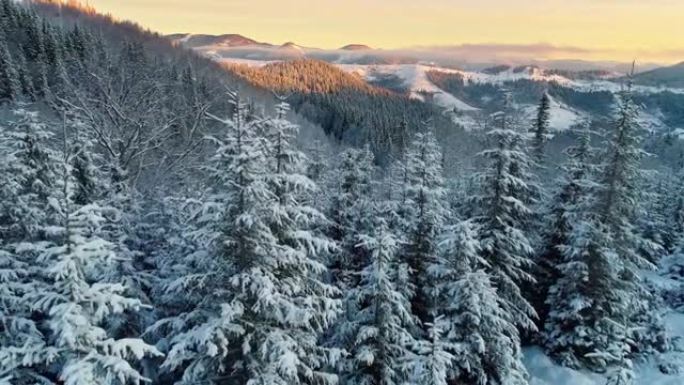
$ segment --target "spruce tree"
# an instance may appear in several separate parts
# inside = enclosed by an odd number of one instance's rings
[[[442,233],[445,222],[449,215],[445,200],[445,191],[441,163],[441,151],[434,135],[429,131],[417,133],[409,146],[406,154],[407,176],[407,183],[405,187],[407,194],[407,200],[401,204],[401,210],[404,215],[405,229],[407,239],[404,248],[406,262],[410,270],[410,284],[416,290],[411,299],[411,308],[415,315],[423,322],[429,322],[435,304],[430,294],[432,283],[427,273],[427,267],[434,263],[438,252],[437,237]]]
[[[540,100],[538,107],[533,129],[532,152],[537,162],[541,164],[544,160],[545,156],[545,147],[548,140],[549,131],[550,107],[550,98],[547,92],[544,92]]]
[[[104,209],[96,204],[80,205],[74,202],[72,187],[71,153],[66,144],[68,139],[64,138],[65,145],[60,190],[59,219],[57,227],[51,230],[55,239],[40,255],[39,260],[44,270],[41,275],[41,281],[35,293],[31,293],[27,296],[34,303],[33,310],[40,311],[48,317],[45,322],[49,335],[49,347],[54,349],[55,357],[50,358],[58,365],[58,379],[66,384],[89,384],[95,382],[106,384],[137,383],[147,380],[131,365],[130,360],[140,360],[147,355],[161,355],[156,349],[135,337],[116,338],[103,327],[110,316],[129,311],[139,311],[142,307],[141,300],[124,295],[126,288],[118,283],[104,283],[100,281],[100,271],[114,268],[118,262],[113,245],[102,237],[102,226],[107,221],[103,213]]]
[[[12,176],[8,181],[0,186],[5,192],[9,198],[3,204],[7,218],[3,224],[3,232],[6,238],[19,241],[25,241],[43,240],[47,237],[54,212],[54,205],[52,201],[55,197],[56,165],[58,161],[57,152],[48,146],[54,135],[37,112],[29,111],[20,107],[12,112],[16,118],[8,126],[3,128],[3,137],[2,146],[6,154],[12,156],[15,160],[4,165],[7,175]]]
[[[366,234],[372,223],[370,214],[373,204],[373,184],[374,158],[369,148],[365,147],[361,149],[347,149],[338,156],[340,170],[331,187],[332,191],[331,204],[328,216],[330,223],[327,235],[338,244],[339,250],[332,257],[330,264],[331,273],[336,284],[340,289],[344,290],[354,287],[358,282],[358,273],[362,266],[362,257],[357,246],[359,239],[359,234]]]
[[[57,351],[47,346],[48,338],[35,316],[34,301],[29,296],[39,288],[38,278],[41,273],[41,266],[36,264],[36,260],[49,244],[49,229],[53,228],[54,210],[50,202],[54,202],[52,191],[57,182],[54,168],[58,161],[55,153],[45,145],[52,136],[45,125],[40,122],[37,114],[24,110],[15,110],[17,120],[6,126],[0,126],[0,176],[3,182],[0,186],[0,343],[0,378],[7,378],[15,384],[25,384],[48,381],[48,368]]]
[[[0,103],[11,102],[17,99],[21,90],[21,85],[19,81],[19,74],[11,55],[4,31],[0,30]]]
[[[447,385],[450,378],[448,374],[457,359],[451,352],[458,350],[458,345],[454,344],[444,337],[444,330],[450,326],[445,324],[442,317],[438,317],[431,322],[426,324],[428,330],[426,339],[419,344],[417,353],[421,356],[421,360],[418,372],[416,376],[418,382],[422,385]]]
[[[347,301],[355,305],[347,321],[341,327],[337,339],[349,350],[350,357],[343,361],[340,369],[343,384],[391,385],[403,383],[415,369],[415,359],[411,350],[417,345],[409,329],[414,322],[408,299],[397,286],[398,263],[397,259],[398,241],[389,229],[384,218],[376,218],[373,231],[361,235],[358,247],[365,256],[365,264],[360,272],[361,276],[359,284],[348,292]]]
[[[567,246],[572,229],[577,207],[584,195],[594,188],[591,177],[598,171],[594,163],[595,150],[591,147],[592,133],[587,127],[576,132],[577,143],[566,150],[567,162],[562,169],[563,175],[559,178],[557,187],[550,205],[543,229],[541,251],[536,261],[536,267],[535,306],[539,315],[539,324],[544,325],[549,311],[547,303],[549,288],[557,283],[560,276],[559,266],[563,263],[563,247]]]
[[[430,267],[430,272],[436,288],[435,296],[440,307],[437,311],[443,318],[441,322],[443,326],[441,340],[444,353],[453,357],[446,379],[449,383],[482,384],[492,385],[505,383],[512,384],[526,384],[526,371],[522,363],[522,354],[520,348],[520,338],[516,327],[509,319],[502,296],[494,287],[488,275],[481,267],[487,265],[480,255],[480,247],[476,228],[469,222],[461,222],[447,230],[442,246],[444,251],[436,263]]]
[[[170,340],[170,349],[163,368],[182,372],[182,382],[211,381],[221,378],[241,383],[286,384],[332,383],[336,377],[324,370],[338,358],[335,351],[318,346],[318,336],[337,318],[340,302],[334,298],[338,291],[321,280],[327,269],[315,257],[327,252],[333,243],[310,229],[317,222],[325,218],[316,210],[301,203],[303,198],[316,187],[302,172],[302,155],[291,146],[294,127],[280,118],[258,119],[255,126],[244,123],[245,104],[232,95],[236,112],[233,120],[225,121],[227,132],[220,140],[214,163],[214,178],[218,184],[208,209],[219,214],[205,232],[210,242],[209,270],[181,278],[168,288],[180,293],[189,289],[202,291],[205,295],[195,308],[168,321],[176,330]]]
[[[639,247],[644,242],[634,225],[639,182],[642,176],[639,168],[642,152],[639,146],[639,128],[636,121],[637,110],[628,88],[620,95],[614,131],[603,156],[604,161],[594,182],[591,176],[584,178],[583,186],[595,186],[586,190],[572,215],[574,225],[567,244],[563,249],[563,263],[559,266],[561,275],[557,283],[551,288],[548,303],[551,307],[546,326],[547,349],[564,364],[576,367],[585,366],[597,371],[605,371],[609,368],[622,365],[632,351],[633,336],[631,331],[636,327],[642,327],[643,318],[636,315],[648,307],[638,269],[651,266],[640,254]],[[652,339],[641,336],[643,343]]]
[[[534,330],[536,314],[534,309],[523,295],[522,285],[533,282],[531,257],[533,250],[527,233],[531,212],[528,205],[534,195],[528,179],[529,160],[524,148],[525,134],[515,130],[513,113],[508,109],[494,115],[498,122],[497,127],[486,133],[490,147],[479,154],[488,161],[487,169],[478,175],[481,191],[474,199],[474,205],[479,208],[475,220],[480,229],[481,254],[486,263],[484,267],[504,300],[502,305],[512,323],[523,329]]]

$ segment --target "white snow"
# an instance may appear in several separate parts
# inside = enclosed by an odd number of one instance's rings
[[[549,126],[551,130],[558,132],[567,130],[587,119],[586,115],[549,96],[550,100],[549,119]],[[536,117],[538,105],[529,105],[522,108],[525,116],[532,120]]]
[[[538,347],[524,348],[524,362],[530,375],[530,385],[604,385],[606,381],[606,376],[586,371],[579,371],[559,366]],[[636,376],[634,385],[684,385],[684,373],[676,374],[664,374],[657,367],[658,358],[654,357],[645,362],[637,362],[634,367]],[[662,275],[666,268],[661,268],[661,272],[642,270],[641,275],[659,290],[671,289],[679,286],[679,282]],[[684,335],[684,313],[672,311],[665,316],[665,323],[669,333],[674,339],[681,339]],[[683,354],[679,352],[667,352],[663,358],[666,362],[670,358],[676,359]],[[663,266],[667,265],[668,260],[664,259]]]
[[[684,128],[677,128],[672,131],[673,135],[674,135],[680,139],[684,140]]]
[[[553,362],[539,347],[533,347],[524,349],[524,362],[530,376],[530,385],[604,385],[605,379],[600,375],[592,373],[578,371],[571,369],[562,367]]]
[[[528,370],[530,377],[530,385],[602,385],[606,384],[606,379],[604,375],[562,367],[553,362],[539,347],[524,348],[524,362]],[[635,364],[635,371],[636,377],[634,385],[680,385],[684,384],[684,374],[674,374],[672,375],[664,374],[658,370],[653,362]],[[668,320],[670,324],[674,322],[679,325],[680,329],[684,329],[684,314],[679,313]]]
[[[419,100],[425,100],[425,94],[433,94],[432,99],[434,103],[448,109],[454,109],[458,111],[476,111],[479,109],[471,106],[438,87],[428,79],[427,72],[438,69],[439,68],[418,64],[373,65],[339,64],[338,67],[348,72],[357,74],[368,80],[372,80],[379,75],[395,75],[403,81],[405,87],[410,93],[410,97]],[[439,69],[441,71],[459,73],[460,71],[444,69]]]

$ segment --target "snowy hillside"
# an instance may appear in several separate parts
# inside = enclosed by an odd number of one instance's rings
[[[455,113],[454,120],[470,130],[480,127],[477,121],[484,111],[481,105],[463,100],[434,83],[430,78],[429,73],[436,73],[452,75],[462,80],[464,87],[483,85],[489,85],[499,88],[509,87],[516,82],[527,81],[542,85],[551,85],[581,93],[590,94],[603,92],[617,93],[625,87],[615,80],[603,78],[593,79],[573,79],[534,67],[525,67],[509,68],[494,72],[468,71],[422,64],[332,64],[349,73],[353,73],[371,83],[379,82],[383,79],[396,79],[400,89],[414,99],[434,104],[443,108],[448,113]],[[550,125],[553,131],[564,131],[583,121],[592,118],[592,113],[570,105],[557,97],[552,97],[550,116]],[[201,52],[219,62],[259,67],[278,61],[264,58],[229,58],[214,50],[209,49]],[[664,128],[666,119],[658,109],[645,109],[640,119],[643,126],[651,131],[658,131]],[[684,89],[643,86],[634,86],[635,92],[644,96],[652,95],[656,97],[664,92],[674,95],[684,95]],[[291,44],[278,48],[284,50],[293,58],[302,56],[304,48]],[[535,103],[523,103],[519,105],[527,119],[533,117],[536,107]],[[612,107],[613,99],[604,108],[609,111]]]
[[[552,131],[565,131],[589,119],[589,116],[585,113],[575,110],[552,97],[549,97],[550,101],[549,118],[549,126]],[[523,114],[531,121],[535,116],[537,112],[537,105],[528,105],[523,107]]]
[[[433,102],[443,107],[460,111],[477,111],[478,108],[471,106],[436,86],[427,77],[426,73],[434,68],[433,67],[417,64],[377,65],[366,65],[340,64],[339,67],[348,72],[354,73],[359,75],[370,81],[380,75],[393,75],[401,79],[406,89],[412,98],[423,100],[431,97]],[[445,72],[450,70],[443,69]],[[452,71],[455,73],[459,71]]]

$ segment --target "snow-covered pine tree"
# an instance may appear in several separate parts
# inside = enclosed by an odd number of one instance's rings
[[[52,190],[56,184],[55,165],[59,162],[55,152],[47,147],[51,134],[36,113],[21,109],[14,111],[18,119],[7,126],[0,126],[0,176],[3,182],[0,186],[0,346],[0,378],[7,378],[14,384],[25,384],[47,381],[47,367],[57,353],[46,345],[48,338],[41,329],[32,307],[33,302],[28,296],[38,289],[37,279],[41,269],[35,262],[36,258],[47,247],[49,230],[54,223],[54,211]]]
[[[624,326],[624,320],[616,319],[615,313],[626,312],[626,304],[623,297],[625,293],[619,282],[619,270],[620,260],[612,248],[613,241],[607,228],[586,212],[594,195],[586,192],[581,203],[567,216],[573,219],[574,224],[567,240],[567,245],[562,246],[563,260],[558,269],[560,275],[555,284],[550,287],[547,303],[549,311],[545,326],[545,346],[549,354],[565,366],[577,368],[584,366],[597,371],[605,370],[607,365],[615,363],[609,355],[595,355],[618,346],[626,346],[627,331]]]
[[[56,240],[40,254],[39,261],[43,270],[41,283],[36,292],[26,295],[33,303],[33,310],[42,312],[46,317],[45,324],[49,334],[49,345],[55,352],[51,359],[55,364],[58,380],[68,385],[76,385],[97,383],[108,384],[140,383],[147,380],[131,365],[130,360],[139,360],[148,355],[160,355],[156,348],[135,337],[115,338],[103,327],[109,317],[128,311],[139,311],[143,305],[139,299],[125,296],[126,289],[122,284],[100,282],[100,272],[107,268],[114,268],[118,261],[114,251],[114,245],[101,236],[103,223],[107,220],[103,214],[104,209],[96,204],[78,205],[73,200],[71,158],[65,139],[60,205],[61,224],[52,231]]]
[[[617,114],[613,132],[604,156],[605,162],[602,166],[599,191],[597,212],[600,220],[609,230],[614,243],[612,247],[619,258],[619,280],[617,286],[624,289],[624,297],[616,300],[627,302],[625,312],[614,315],[627,327],[631,337],[635,337],[632,332],[635,328],[644,327],[651,330],[662,330],[664,326],[647,325],[641,324],[642,320],[654,321],[653,318],[640,314],[651,309],[648,289],[644,287],[640,270],[653,268],[652,264],[647,260],[641,251],[646,250],[657,250],[660,246],[643,237],[636,226],[637,213],[640,208],[639,200],[640,188],[646,176],[640,165],[645,152],[641,148],[641,128],[638,122],[638,107],[633,99],[630,83],[619,95]],[[632,350],[641,351],[650,350],[649,342],[657,339],[640,335],[635,341],[636,345]]]
[[[54,185],[56,180],[55,165],[59,163],[57,153],[47,145],[53,139],[53,134],[37,113],[20,107],[12,111],[16,119],[0,131],[3,137],[0,146],[2,152],[13,160],[2,165],[5,173],[8,177],[7,182],[0,184],[4,198],[2,203],[4,218],[0,224],[0,230],[7,242],[31,242],[47,239],[47,228],[51,223],[51,215],[55,213],[51,200],[55,193]]]
[[[549,310],[547,300],[548,300],[549,288],[557,283],[560,275],[559,267],[564,260],[562,248],[567,245],[574,221],[573,215],[577,213],[577,206],[584,195],[595,187],[591,181],[597,170],[594,163],[595,150],[591,147],[592,134],[588,126],[576,131],[576,144],[566,149],[567,162],[562,168],[563,175],[558,179],[558,183],[549,208],[542,234],[542,247],[536,261],[535,277],[537,282],[535,286],[534,304],[539,316],[539,324],[544,326]]]
[[[620,96],[617,117],[612,138],[608,144],[596,183],[587,174],[582,185],[589,186],[572,212],[573,227],[566,246],[562,246],[563,262],[559,268],[560,278],[551,288],[547,304],[551,307],[546,326],[546,348],[565,365],[577,367],[584,366],[597,371],[605,371],[614,366],[618,366],[633,350],[634,336],[644,343],[655,340],[649,337],[634,335],[633,331],[644,318],[637,315],[646,308],[644,292],[638,269],[651,266],[638,252],[644,241],[634,227],[639,182],[641,178],[640,163],[642,152],[639,146],[639,135],[636,120],[636,109],[628,88]],[[638,345],[636,351],[644,349]]]
[[[425,132],[416,133],[406,152],[407,178],[407,200],[401,204],[402,214],[409,214],[404,216],[406,239],[403,252],[409,269],[410,283],[415,290],[411,300],[411,309],[421,322],[429,322],[434,316],[433,312],[435,306],[434,299],[430,296],[432,282],[427,272],[428,267],[436,261],[438,237],[443,231],[443,227],[449,215],[448,209],[445,197],[444,179],[442,174],[441,157],[441,150],[434,135],[428,125]]]
[[[17,69],[18,79],[21,89],[22,94],[26,96],[30,100],[34,100],[35,97],[33,83],[30,74],[28,65],[22,51],[16,51],[15,56],[15,60]]]
[[[616,244],[616,250],[624,261],[628,281],[633,278],[638,281],[636,268],[651,266],[637,252],[638,246],[641,242],[639,235],[634,228],[635,212],[638,208],[639,188],[645,174],[639,166],[644,154],[640,146],[640,128],[637,120],[638,108],[633,100],[631,89],[628,85],[625,90],[620,93],[618,109],[613,135],[607,146],[601,172],[598,206],[598,215],[612,233]]]
[[[237,92],[229,92],[228,96],[233,115],[227,119],[211,116],[225,128],[222,135],[208,138],[217,146],[207,171],[211,177],[209,190],[198,204],[199,208],[194,210],[189,206],[184,233],[179,236],[181,244],[190,244],[191,248],[182,247],[177,250],[180,255],[173,258],[179,261],[188,260],[183,266],[168,259],[159,266],[174,269],[164,279],[163,285],[158,289],[164,293],[158,300],[165,304],[173,304],[176,308],[166,307],[164,316],[146,331],[161,338],[157,344],[169,353],[161,369],[174,378],[181,378],[180,382],[191,383],[216,380],[225,377],[227,381],[234,370],[233,365],[238,358],[241,349],[230,346],[228,338],[237,338],[242,335],[242,328],[231,323],[236,316],[231,304],[231,293],[227,288],[233,267],[239,260],[241,251],[249,246],[249,235],[254,232],[250,215],[257,201],[262,198],[264,187],[255,180],[264,173],[265,161],[257,134],[259,121],[247,121],[247,105]],[[176,267],[167,267],[165,263],[173,263]]]
[[[339,170],[336,181],[331,184],[331,205],[328,216],[330,223],[327,235],[338,244],[338,250],[332,258],[330,265],[330,271],[336,284],[340,289],[345,290],[356,286],[358,282],[358,272],[363,268],[363,257],[356,246],[359,241],[359,234],[367,234],[372,225],[373,195],[373,184],[374,158],[368,146],[361,149],[347,149],[338,156],[339,164]]]
[[[548,140],[550,119],[550,98],[547,92],[544,92],[540,100],[537,110],[534,126],[532,130],[533,134],[532,146],[532,152],[537,163],[541,164],[545,159],[545,148]]]
[[[8,43],[4,31],[0,28],[0,103],[9,102],[16,100],[21,92],[21,85],[19,81],[19,74],[9,50]]]
[[[509,316],[503,308],[503,301],[492,284],[487,274],[481,267],[487,265],[480,255],[480,246],[476,229],[471,222],[464,221],[448,229],[441,245],[444,251],[436,263],[428,269],[436,284],[436,297],[440,306],[438,312],[442,318],[443,332],[441,338],[445,352],[453,356],[451,368],[447,373],[448,383],[482,384],[527,384],[526,378],[527,374],[521,360],[520,339],[516,326],[509,321]]]
[[[656,266],[659,261],[667,252],[671,252],[675,245],[675,238],[672,223],[668,217],[670,194],[672,189],[668,175],[655,171],[651,171],[644,174],[644,179],[640,181],[638,207],[636,214],[636,221],[635,225],[644,241],[640,247],[639,253]]]
[[[668,221],[671,225],[671,228],[673,240],[673,251],[684,241],[684,169],[681,169],[676,175],[672,188],[667,197],[676,197],[669,200],[670,203],[668,211]]]
[[[372,232],[358,235],[360,242],[357,246],[365,256],[359,284],[348,291],[347,301],[353,303],[353,313],[347,314],[347,320],[340,328],[337,341],[345,346],[350,355],[347,359],[343,360],[340,371],[342,383],[346,385],[391,385],[400,384],[408,379],[408,375],[415,372],[415,359],[412,350],[417,344],[409,330],[414,321],[410,308],[409,300],[396,284],[398,271],[397,255],[399,244],[384,218],[375,218]]]
[[[315,257],[329,251],[332,243],[309,229],[315,222],[325,218],[317,211],[300,202],[316,186],[302,174],[302,155],[291,146],[294,127],[281,118],[259,119],[253,124],[246,124],[244,102],[232,94],[235,111],[233,120],[224,121],[228,133],[218,141],[219,146],[214,161],[213,176],[217,184],[205,215],[212,217],[204,236],[210,241],[207,265],[213,269],[182,277],[169,286],[169,291],[177,294],[201,292],[204,296],[193,309],[161,322],[158,326],[169,325],[175,335],[169,338],[170,349],[164,368],[181,371],[183,383],[194,383],[198,381],[223,381],[231,383],[278,384],[331,384],[337,378],[324,370],[337,359],[336,351],[318,346],[318,337],[338,315],[340,302],[333,298],[338,291],[321,281],[326,269]]]
[[[442,317],[437,317],[431,323],[427,323],[427,338],[419,343],[417,352],[421,357],[421,361],[417,368],[418,372],[414,376],[419,384],[424,385],[448,385],[450,377],[449,372],[454,365],[456,360],[453,352],[458,350],[458,345],[454,344],[444,337],[444,330],[451,326],[445,324]]]
[[[494,115],[498,125],[487,133],[488,141],[491,147],[478,154],[488,161],[487,169],[478,175],[481,191],[474,199],[474,204],[479,210],[474,220],[480,229],[481,254],[486,263],[485,268],[504,300],[502,305],[511,322],[522,329],[535,330],[536,312],[522,293],[522,285],[533,282],[531,255],[533,251],[527,232],[531,212],[528,206],[534,195],[533,190],[529,183],[529,159],[523,146],[526,134],[518,131],[514,126],[513,113],[508,108]]]

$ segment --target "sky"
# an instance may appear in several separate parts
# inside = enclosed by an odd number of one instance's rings
[[[322,48],[335,48],[352,43],[366,44],[375,48],[392,49],[415,47],[491,47],[502,46],[513,47],[541,59],[571,59],[637,61],[668,63],[684,61],[684,0],[88,0],[89,4],[120,19],[133,20],[150,29],[164,33],[182,32],[215,34],[238,33],[257,40],[272,43],[295,42],[299,45]]]

